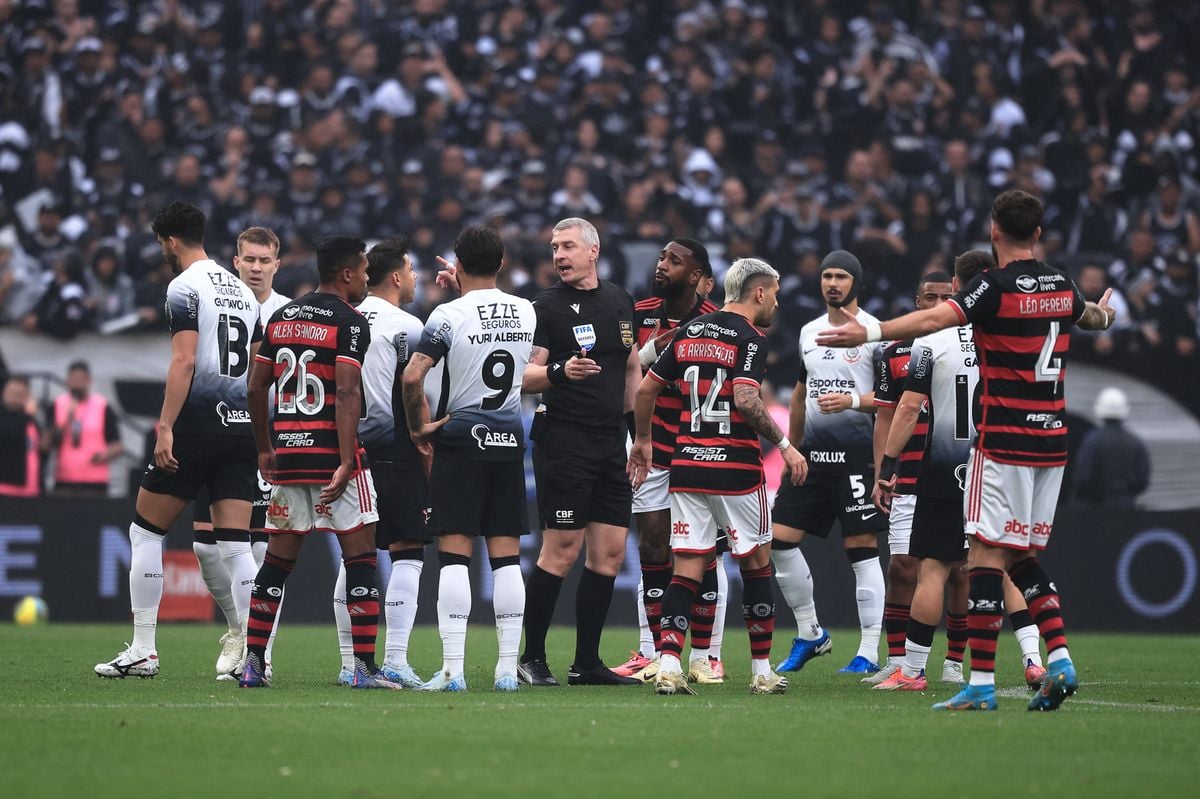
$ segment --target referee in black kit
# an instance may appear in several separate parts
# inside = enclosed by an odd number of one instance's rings
[[[543,392],[543,400],[530,431],[543,536],[539,559],[526,587],[525,650],[517,671],[521,681],[537,686],[558,686],[546,662],[545,640],[563,581],[587,541],[587,554],[576,597],[577,650],[567,678],[570,685],[610,685],[639,684],[637,680],[614,674],[599,658],[600,638],[612,598],[615,578],[623,563],[631,514],[632,490],[626,471],[626,413],[631,411],[641,372],[633,328],[633,300],[624,289],[598,277],[599,236],[593,224],[581,218],[567,218],[554,225],[551,245],[554,263],[561,280],[534,298],[537,324],[531,360],[524,376],[524,392]]]

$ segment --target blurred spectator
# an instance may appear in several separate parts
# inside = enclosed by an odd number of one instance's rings
[[[42,293],[40,299],[22,321],[22,328],[29,333],[42,333],[64,340],[71,339],[83,331],[90,321],[91,313],[87,300],[83,260],[77,250],[69,249],[56,254],[51,264],[51,271],[41,279]]]
[[[1123,425],[1130,415],[1129,403],[1124,391],[1115,387],[1107,387],[1099,393],[1095,402],[1094,411],[1101,424],[1086,434],[1072,462],[1072,481],[1076,500],[1094,507],[1109,509],[1133,509],[1136,505],[1136,498],[1145,491],[1150,482],[1151,466],[1145,444]]]
[[[76,361],[69,366],[66,381],[68,390],[56,398],[53,409],[53,427],[45,447],[56,455],[55,478],[55,493],[64,496],[104,497],[108,494],[109,464],[123,452],[116,414],[103,396],[91,391],[91,376],[87,361]]]
[[[40,453],[40,434],[36,420],[38,408],[31,396],[28,378],[21,376],[11,376],[4,382],[2,400],[0,404],[0,496],[21,497],[35,497],[41,494]]]

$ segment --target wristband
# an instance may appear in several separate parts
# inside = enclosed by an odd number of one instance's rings
[[[646,343],[639,351],[639,360],[643,369],[647,368],[655,363],[658,357],[658,353],[655,346],[655,342],[654,338],[650,338]]]
[[[851,409],[859,409],[861,405],[861,397],[856,393],[851,393]]]
[[[1107,331],[1111,326],[1112,322],[1107,311],[1103,309],[1101,309],[1105,316],[1105,325],[1103,329]]]
[[[565,368],[566,360],[552,363],[547,368],[546,376],[549,382],[553,385],[560,385],[568,380]]]
[[[875,320],[864,323],[864,327],[866,330],[866,342],[877,342],[881,340],[882,336],[881,323]]]
[[[890,480],[895,476],[898,458],[890,456],[884,455],[881,460],[878,479],[880,481],[886,481]]]
[[[781,452],[787,449],[791,446],[791,442],[785,434],[779,441],[776,445],[777,449],[781,451]]]

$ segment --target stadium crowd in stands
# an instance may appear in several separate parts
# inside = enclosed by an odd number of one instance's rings
[[[1129,362],[1135,354],[1196,360],[1200,110],[1194,42],[1200,35],[1200,7],[1186,2],[1060,0],[921,0],[917,2],[694,0],[642,3],[631,0],[241,0],[0,0],[0,319],[48,335],[162,325],[162,299],[171,273],[148,226],[148,213],[173,199],[194,203],[211,217],[209,252],[228,265],[238,231],[259,224],[281,233],[283,266],[276,284],[292,297],[315,282],[314,244],[327,234],[408,235],[424,278],[418,301],[426,311],[438,300],[434,262],[465,224],[484,223],[502,231],[509,255],[506,287],[528,297],[555,279],[546,243],[554,219],[582,215],[601,224],[603,277],[643,287],[653,263],[625,263],[620,244],[688,235],[704,240],[724,261],[755,254],[785,275],[773,377],[783,386],[795,378],[797,329],[822,311],[817,282],[819,258],[839,246],[855,251],[870,276],[863,307],[882,317],[907,308],[919,273],[947,269],[953,254],[986,240],[989,202],[1005,187],[1029,191],[1046,203],[1045,257],[1070,271],[1090,300],[1114,286],[1119,324],[1086,340],[1093,356]]]

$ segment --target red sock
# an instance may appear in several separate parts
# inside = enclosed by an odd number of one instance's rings
[[[903,658],[905,654],[905,641],[911,606],[907,604],[893,603],[885,603],[883,619],[886,635],[889,659],[898,658]]]

